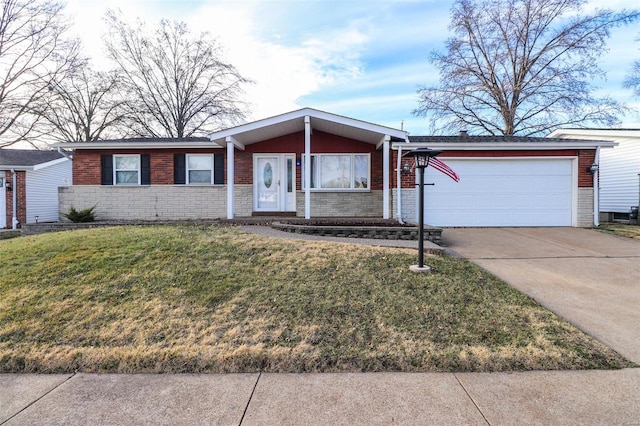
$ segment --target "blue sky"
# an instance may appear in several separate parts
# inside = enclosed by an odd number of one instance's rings
[[[429,133],[426,119],[413,116],[410,112],[419,105],[416,90],[419,84],[434,85],[438,80],[437,70],[428,62],[430,51],[443,49],[448,33],[450,1],[408,0],[306,0],[235,1],[123,0],[100,1],[94,0],[68,0],[66,9],[75,24],[74,29],[83,40],[88,52],[100,68],[108,66],[101,56],[102,46],[101,35],[104,31],[103,15],[108,7],[121,10],[126,17],[133,19],[139,17],[151,25],[163,18],[185,21],[194,32],[208,31],[218,38],[225,50],[227,59],[255,83],[247,89],[245,98],[252,104],[250,119],[259,119],[304,107],[311,107],[396,128],[402,125],[413,135]],[[609,44],[610,52],[602,55],[602,67],[608,72],[608,81],[599,83],[604,92],[635,107],[640,106],[640,99],[634,99],[629,92],[622,89],[622,81],[633,60],[640,58],[640,43],[634,41],[640,34],[640,26],[613,30]],[[633,8],[636,0],[590,1],[589,7]],[[625,117],[625,122],[637,122],[639,117]]]

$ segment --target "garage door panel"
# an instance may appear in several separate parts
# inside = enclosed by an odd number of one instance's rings
[[[425,187],[425,223],[436,226],[572,226],[572,180],[573,167],[571,159],[498,159],[443,159],[460,175],[460,182],[456,183],[445,175],[431,168],[426,169],[425,182],[435,184]]]

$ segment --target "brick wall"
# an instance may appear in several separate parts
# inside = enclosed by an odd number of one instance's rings
[[[595,150],[580,150],[578,160],[578,188],[593,188],[593,175],[588,170],[590,166],[594,163],[595,159]]]
[[[6,228],[12,228],[11,216],[12,214],[12,196],[13,192],[5,190],[5,208]],[[5,175],[5,182],[9,182],[12,186],[11,174],[8,170]]]
[[[100,159],[101,151],[89,150],[76,150],[74,154],[72,167],[73,183],[76,185],[100,185],[101,181],[101,164]]]
[[[13,188],[13,174],[9,171],[5,171],[5,182],[9,182],[13,189],[12,191],[5,190],[6,221],[6,228],[13,228],[13,201],[14,191],[16,192],[17,202],[16,201],[17,207],[16,211],[18,220],[21,224],[26,222],[26,171],[16,171],[16,184]]]
[[[311,192],[311,217],[382,217],[383,195],[382,190],[374,190],[366,192]],[[299,191],[296,198],[297,206],[296,216],[304,217],[305,209],[305,192]]]
[[[401,170],[405,163],[408,163],[410,167],[409,173],[401,172],[401,188],[415,188],[416,178],[415,171],[413,168],[413,159],[404,156],[401,160]],[[391,188],[397,188],[397,174],[396,172],[398,156],[398,151],[392,149],[390,159],[390,182]],[[403,150],[403,156],[407,151]]]
[[[253,186],[249,184],[250,185],[234,185],[234,217],[248,217],[252,216],[253,210]]]
[[[593,187],[588,188],[578,188],[578,209],[577,226],[580,227],[590,228],[594,226],[594,194]]]
[[[253,154],[262,153],[296,154],[296,163],[301,165],[296,167],[296,187],[301,189],[302,177],[302,156],[305,152],[304,139],[304,132],[297,132],[291,134],[248,145],[245,151],[235,151],[235,184],[251,184],[253,180]],[[313,154],[332,153],[371,153],[371,190],[382,190],[382,151],[376,149],[375,145],[314,130],[311,139],[311,150]]]
[[[146,153],[150,154],[151,172],[151,185],[170,185],[174,183],[174,175],[173,159],[174,154],[224,154],[226,158],[226,150],[222,149],[208,148],[210,149],[160,149],[138,150],[76,150],[73,161],[73,181],[74,185],[101,185],[101,155],[106,154],[137,154]],[[225,182],[226,180],[226,160],[225,162]]]
[[[158,151],[150,155],[151,179],[151,185],[168,184],[174,184],[174,152],[162,151]]]
[[[417,223],[417,215],[416,206],[417,206],[415,185],[413,189],[402,189],[400,194],[402,198],[402,207],[401,218],[398,214],[397,204],[399,199],[398,195],[398,191],[396,188],[392,189],[391,194],[392,210],[394,219],[400,219],[405,222],[410,223]]]
[[[178,186],[174,185],[138,186],[125,187],[117,186],[83,185],[58,188],[60,214],[67,213],[71,205],[80,210],[96,205],[96,220],[167,220],[190,219],[217,219],[226,217],[226,187],[218,186]]]

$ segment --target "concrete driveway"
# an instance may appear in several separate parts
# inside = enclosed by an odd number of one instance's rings
[[[568,228],[453,228],[444,230],[443,239],[450,249],[480,266],[536,300],[543,305],[609,346],[633,362],[640,364],[640,241],[606,234],[591,229]]]

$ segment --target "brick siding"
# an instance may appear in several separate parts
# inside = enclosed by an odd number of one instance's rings
[[[16,187],[14,187],[12,191],[5,190],[6,222],[6,228],[13,228],[13,195],[16,190],[17,203],[17,207],[16,211],[19,224],[26,223],[26,171],[16,171]],[[9,171],[5,171],[5,182],[7,182],[13,186],[13,174]]]
[[[76,150],[73,161],[73,179],[74,185],[101,185],[101,155],[126,154],[140,154],[145,153],[150,154],[151,176],[151,185],[170,185],[174,183],[174,154],[222,154],[226,156],[226,150],[213,148],[207,149],[164,149],[132,150]],[[226,160],[225,162],[225,182],[226,180]]]
[[[311,213],[313,217],[382,217],[383,195],[382,190],[373,190],[365,192],[311,192]],[[296,198],[297,204],[296,216],[304,217],[305,209],[305,192],[299,191]]]
[[[578,188],[593,188],[593,176],[588,169],[594,163],[595,159],[595,150],[580,150],[578,160]]]

